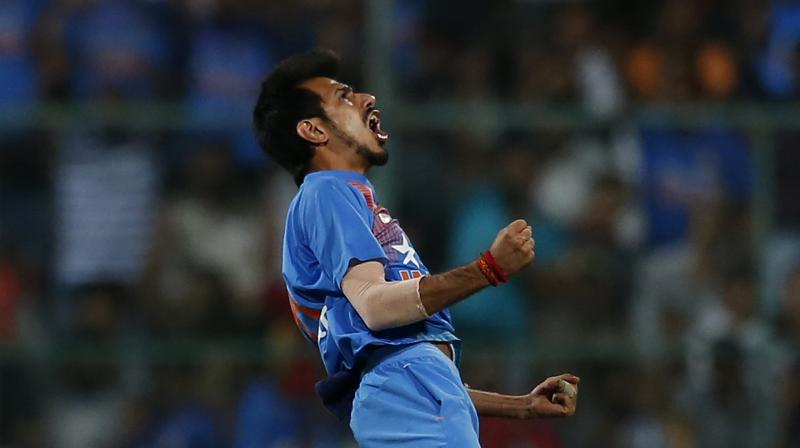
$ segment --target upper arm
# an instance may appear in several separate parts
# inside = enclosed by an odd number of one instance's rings
[[[382,264],[376,261],[367,261],[367,262],[356,264],[350,267],[342,281],[341,288],[344,294],[362,318],[368,314],[369,298],[367,291],[376,286],[386,283],[385,276]]]
[[[372,233],[371,226],[371,212],[364,202],[348,186],[339,182],[331,181],[316,186],[313,190],[308,191],[303,210],[303,222],[309,247],[325,273],[341,288],[343,279],[352,265],[371,260],[377,260],[385,264],[387,258],[382,248]]]

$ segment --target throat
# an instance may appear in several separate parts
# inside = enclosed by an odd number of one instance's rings
[[[335,152],[325,147],[318,147],[310,164],[311,171],[326,171],[330,170],[345,171],[352,171],[365,176],[370,166],[368,162],[355,151],[349,150],[345,153]]]

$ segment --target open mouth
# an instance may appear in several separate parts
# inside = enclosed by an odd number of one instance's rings
[[[381,121],[380,117],[381,113],[378,109],[374,109],[367,115],[367,119],[366,123],[369,128],[373,133],[380,144],[384,144],[389,139],[389,134],[381,129]]]

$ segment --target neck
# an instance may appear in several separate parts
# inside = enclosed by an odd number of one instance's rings
[[[352,158],[346,157],[341,157],[340,155],[326,151],[318,151],[310,164],[311,172],[318,171],[333,170],[352,171],[366,176],[369,167],[361,158],[354,154]]]

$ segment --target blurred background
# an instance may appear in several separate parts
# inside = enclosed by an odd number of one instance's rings
[[[280,248],[286,207],[296,189],[289,177],[262,155],[250,132],[250,113],[262,79],[279,59],[321,45],[338,51],[345,62],[341,79],[376,95],[389,133],[390,164],[371,173],[384,204],[397,216],[433,272],[473,260],[514,217],[532,221],[538,248],[535,265],[503,288],[486,290],[452,310],[465,348],[462,376],[473,387],[524,394],[547,376],[568,371],[582,376],[580,408],[574,419],[522,422],[482,419],[481,438],[486,448],[632,447],[800,447],[800,175],[800,45],[800,2],[777,0],[503,0],[499,1],[381,0],[1,0],[0,5],[0,447],[351,447],[353,438],[322,407],[312,388],[323,373],[318,353],[294,328],[280,274]]]

